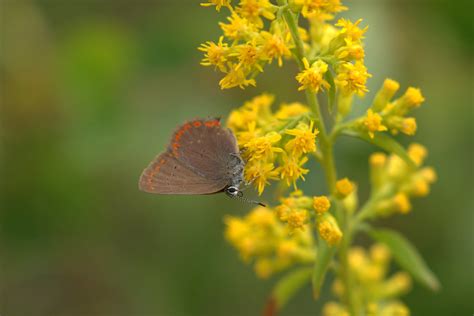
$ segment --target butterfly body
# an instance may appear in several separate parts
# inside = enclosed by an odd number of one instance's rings
[[[236,196],[240,193],[239,187],[243,179],[244,162],[241,157],[235,136],[230,130],[221,126],[219,119],[196,119],[180,126],[173,135],[167,150],[156,157],[143,172],[139,181],[140,190],[151,193],[160,194],[211,194],[219,192],[225,192],[231,196]]]

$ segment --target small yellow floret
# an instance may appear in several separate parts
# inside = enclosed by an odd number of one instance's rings
[[[288,214],[287,219],[287,223],[291,230],[298,229],[304,230],[303,229],[308,217],[306,210],[293,210]]]
[[[417,124],[415,118],[404,118],[402,122],[401,130],[404,134],[409,135],[411,136],[415,134],[417,129]]]
[[[278,168],[280,175],[281,179],[286,181],[286,182],[289,187],[292,183],[296,190],[296,181],[300,178],[305,181],[304,175],[308,173],[310,169],[306,169],[302,167],[308,160],[308,158],[304,157],[300,159],[296,157],[288,157],[288,155],[283,155],[283,161],[282,165]]]
[[[330,201],[327,196],[315,196],[313,199],[313,207],[318,215],[320,215],[328,211],[330,207],[331,206]]]
[[[200,5],[205,7],[210,6],[216,6],[216,11],[220,11],[221,7],[230,7],[231,0],[209,0],[209,1],[205,3],[201,3]]]
[[[396,81],[389,78],[386,78],[383,84],[383,88],[387,93],[392,95],[396,93],[398,90],[400,86],[400,84]]]
[[[386,164],[387,158],[387,156],[383,153],[375,153],[370,156],[370,165],[373,167],[382,167]]]
[[[398,212],[402,214],[406,214],[410,212],[412,207],[410,201],[405,193],[399,193],[394,196],[393,201],[395,208]]]
[[[306,106],[298,102],[292,102],[294,103],[287,104],[283,104],[281,105],[279,110],[275,113],[275,117],[282,120],[285,119],[299,115],[305,114],[310,112],[310,109]]]
[[[427,150],[423,145],[415,143],[412,143],[408,148],[408,154],[417,166],[420,166],[423,162],[427,155]]]
[[[345,95],[348,95],[354,93],[358,94],[359,96],[363,96],[368,90],[366,86],[366,82],[372,75],[367,72],[367,69],[364,64],[360,61],[356,61],[355,64],[349,63],[351,62],[346,62],[340,65],[337,70],[337,75],[334,81],[339,87]]]
[[[335,219],[330,215],[327,212],[324,217],[319,221],[317,227],[320,235],[330,246],[335,245],[339,243],[343,235]]]
[[[347,178],[343,178],[343,179],[337,181],[336,184],[336,191],[338,195],[340,198],[344,198],[346,197],[353,192],[354,188],[354,186],[352,182]]]
[[[222,90],[231,88],[239,86],[242,89],[250,85],[255,87],[256,83],[254,79],[247,79],[244,71],[242,67],[237,68],[236,65],[228,64],[228,68],[230,69],[227,73],[225,77],[220,80],[219,84]]]
[[[417,88],[409,87],[405,93],[403,97],[404,100],[409,108],[415,108],[421,105],[425,100],[425,99],[421,93],[421,90]]]
[[[289,152],[295,157],[299,157],[307,153],[316,152],[316,135],[320,132],[316,129],[314,129],[314,123],[312,120],[309,126],[305,123],[300,123],[296,128],[287,130],[286,129],[285,133],[294,137],[293,139],[289,140],[285,146],[285,149]]]
[[[303,61],[305,69],[296,75],[296,80],[302,85],[297,89],[300,91],[306,89],[310,90],[312,92],[317,93],[321,89],[329,89],[330,87],[329,83],[323,78],[328,69],[328,65],[323,61],[319,59],[310,65],[307,59],[303,57]]]
[[[382,118],[378,113],[374,113],[371,108],[367,111],[367,115],[363,122],[365,127],[368,131],[370,138],[374,138],[374,133],[380,131],[386,131],[387,127],[382,124]]]

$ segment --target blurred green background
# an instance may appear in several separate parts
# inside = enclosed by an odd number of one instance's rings
[[[303,100],[302,94],[296,92],[295,67],[289,64],[281,69],[270,67],[257,79],[257,88],[220,91],[217,85],[220,75],[198,65],[201,55],[196,48],[202,42],[219,38],[217,22],[225,17],[211,8],[200,8],[199,1],[119,0],[0,0],[1,147],[2,187],[0,251],[0,315],[258,315],[275,280],[258,281],[251,268],[242,264],[234,251],[223,239],[223,214],[244,214],[252,207],[229,199],[222,195],[189,197],[155,196],[137,191],[137,180],[142,170],[154,156],[164,148],[174,127],[185,120],[200,116],[226,116],[232,108],[263,91],[277,93],[277,102]],[[427,164],[437,167],[439,179],[428,198],[415,201],[415,209],[411,214],[384,221],[383,225],[396,227],[413,241],[440,279],[444,288],[437,294],[417,286],[404,299],[415,315],[471,315],[474,309],[473,245],[473,86],[473,10],[471,1],[364,1],[344,1],[352,9],[341,16],[353,18],[363,17],[369,27],[366,43],[368,69],[374,76],[369,81],[370,94],[355,107],[360,114],[386,76],[400,81],[404,90],[409,85],[420,86],[427,101],[416,113],[420,130],[414,139],[431,149]],[[356,140],[342,140],[337,148],[339,173],[358,181],[362,197],[367,196],[367,156],[375,148]],[[318,315],[323,303],[311,301],[309,286],[283,311],[283,315]],[[314,165],[303,188],[309,193],[324,191],[320,167]],[[406,145],[411,139],[400,137]]]

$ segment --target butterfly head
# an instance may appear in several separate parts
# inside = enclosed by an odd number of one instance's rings
[[[266,205],[260,202],[251,200],[248,199],[243,196],[244,195],[242,191],[236,186],[230,186],[225,189],[225,193],[230,197],[233,198],[237,198],[243,201],[248,203],[255,204],[265,207],[266,207]]]

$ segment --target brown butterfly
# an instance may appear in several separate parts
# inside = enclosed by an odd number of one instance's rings
[[[241,157],[235,136],[230,129],[222,127],[218,118],[211,119],[198,119],[187,122],[180,126],[173,135],[167,150],[156,157],[143,172],[139,181],[140,190],[151,193],[160,194],[209,194],[224,192],[229,196],[243,198],[243,194],[239,187],[243,180],[243,172],[245,164]],[[249,201],[262,205],[260,202]]]

